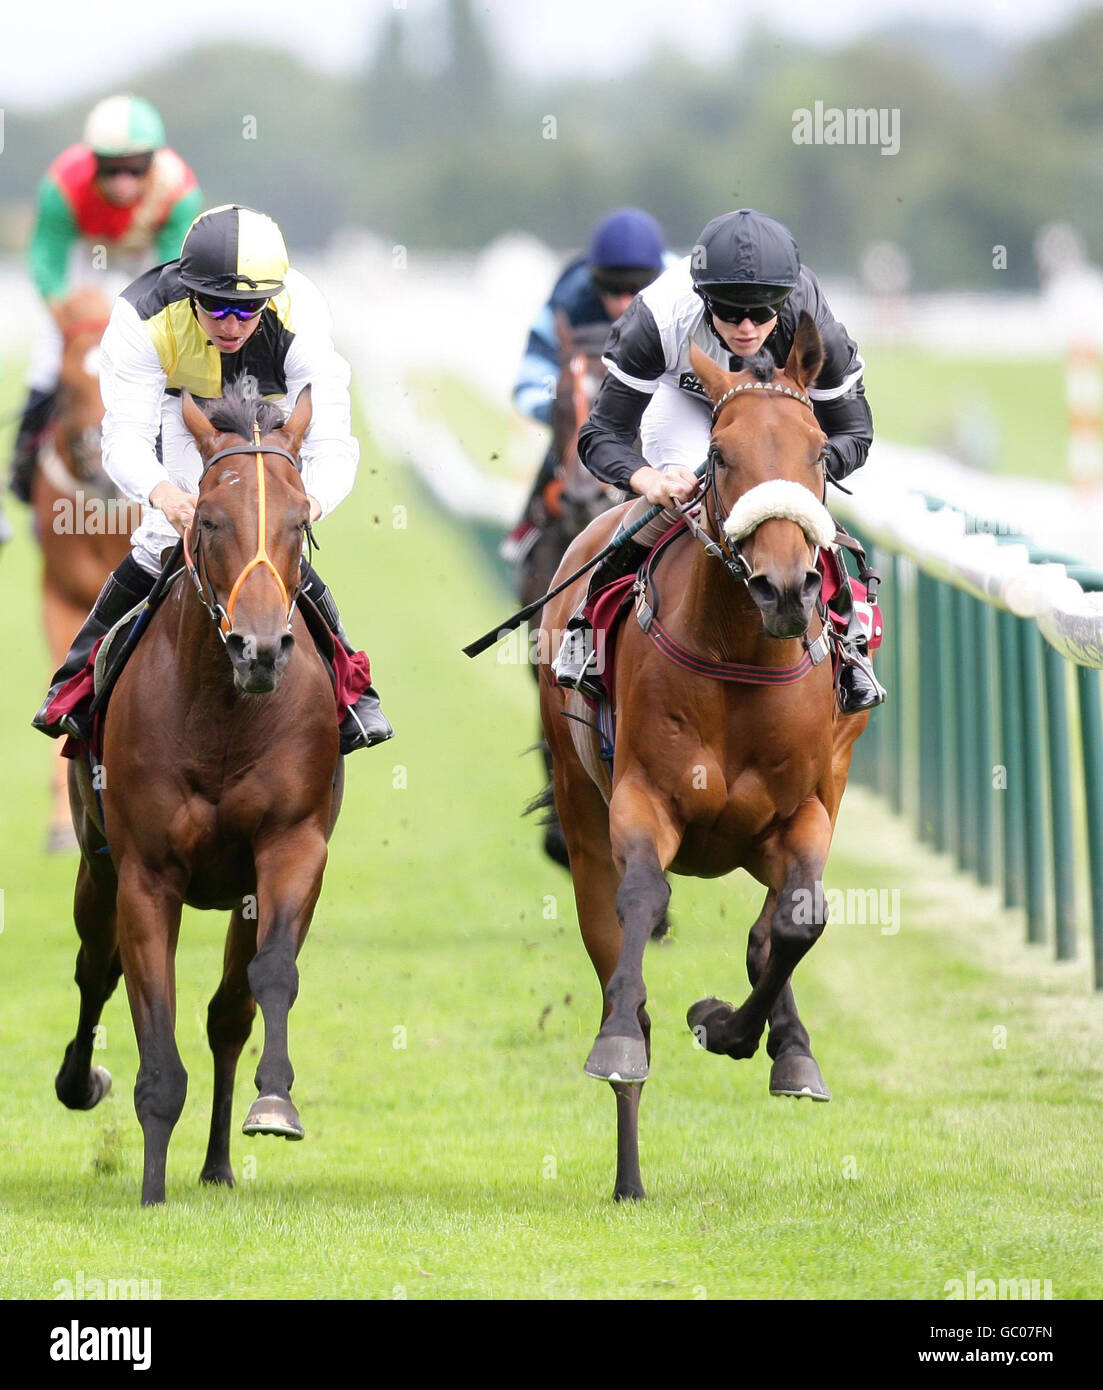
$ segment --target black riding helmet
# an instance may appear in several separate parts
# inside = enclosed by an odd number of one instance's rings
[[[283,291],[288,259],[282,235],[276,223],[264,214],[240,205],[225,205],[201,213],[192,223],[184,240],[179,263],[180,280],[190,290],[230,301],[245,301],[274,297]]]
[[[715,217],[704,228],[691,254],[691,275],[698,294],[705,300],[720,304],[779,309],[798,282],[801,266],[798,249],[791,233],[781,222],[751,209],[742,209]]]

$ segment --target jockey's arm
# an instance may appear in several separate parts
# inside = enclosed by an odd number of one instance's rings
[[[172,208],[165,222],[158,232],[155,245],[156,256],[155,263],[163,263],[180,257],[183,240],[192,222],[205,207],[201,191],[198,187],[192,187],[182,194]]]
[[[842,480],[864,464],[873,438],[873,419],[864,391],[863,373],[865,365],[854,341],[829,310],[815,277],[808,274],[815,294],[810,306],[824,345],[824,362],[815,384],[808,392],[819,424],[828,437],[825,453],[826,470],[832,479]]]
[[[100,347],[100,387],[105,409],[102,431],[104,470],[128,499],[159,507],[176,526],[177,518],[163,505],[167,499],[178,504],[175,494],[188,495],[174,485],[168,472],[156,455],[156,441],[161,425],[161,410],[167,380],[154,344],[132,305],[122,297],[116,299]]]
[[[79,236],[79,231],[68,202],[58,184],[47,174],[39,189],[35,223],[28,254],[31,277],[38,291],[54,315],[67,289],[69,255]]]
[[[554,307],[550,301],[541,310],[531,327],[524,354],[512,392],[513,402],[518,411],[539,423],[551,425],[559,368],[559,349],[555,326]]]
[[[288,399],[292,405],[305,385],[311,385],[311,422],[304,438],[301,453],[303,483],[312,502],[312,519],[328,516],[351,492],[358,472],[359,444],[352,432],[349,363],[334,349],[329,312],[315,286],[298,272],[290,270],[286,280],[293,297],[295,336],[285,360]]]
[[[649,405],[666,365],[659,334],[650,310],[638,297],[612,328],[603,361],[608,370],[587,420],[579,431],[578,455],[588,470],[605,483],[640,494],[653,504],[664,505],[685,500],[695,492],[699,482],[688,468],[671,468],[660,472],[647,464],[635,447],[643,414]]]

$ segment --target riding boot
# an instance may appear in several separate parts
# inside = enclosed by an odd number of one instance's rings
[[[157,579],[138,566],[131,554],[127,556],[108,578],[83,626],[77,634],[63,664],[55,674],[45,700],[32,721],[32,726],[52,738],[69,735],[86,743],[92,738],[91,717],[86,706],[78,706],[56,723],[47,723],[47,713],[50,705],[64,684],[84,668],[97,641],[106,635],[121,618],[149,595]]]
[[[31,501],[31,488],[38,448],[43,432],[49,422],[57,396],[57,387],[47,391],[31,388],[23,410],[12,459],[9,484],[12,493],[25,504]]]
[[[558,686],[577,689],[591,699],[601,698],[605,691],[596,673],[597,653],[590,626],[584,615],[586,604],[604,586],[639,569],[648,554],[661,538],[680,519],[680,513],[664,510],[634,537],[620,545],[596,567],[591,576],[586,598],[568,621],[559,652],[551,667]],[[642,518],[648,509],[647,501],[641,497],[624,515],[614,540]]]
[[[848,636],[840,639],[840,660],[841,666],[838,683],[838,702],[840,713],[845,715],[873,708],[884,702],[887,693],[876,677],[872,663],[865,648],[865,638],[854,640]]]
[[[340,727],[340,751],[343,755],[364,747],[370,747],[394,737],[394,729],[382,711],[379,696],[373,685],[369,685],[356,704],[349,709]],[[302,591],[315,605],[336,639],[350,656],[356,650],[349,642],[331,593],[311,565],[304,558],[301,567]]]

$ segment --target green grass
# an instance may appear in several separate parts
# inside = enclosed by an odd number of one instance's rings
[[[410,379],[409,386],[419,410],[446,425],[462,446],[475,466],[490,477],[532,479],[550,440],[550,431],[530,421],[514,410],[502,410],[461,377],[445,372],[415,374]]]
[[[115,1076],[114,1092],[94,1113],[68,1113],[55,1100],[51,1082],[76,1019],[71,860],[44,856],[48,746],[26,727],[48,672],[34,597],[35,556],[23,535],[0,560],[8,601],[0,618],[6,677],[0,688],[6,771],[0,815],[0,880],[7,910],[0,945],[0,1071],[6,1108],[0,1181],[0,1296],[50,1298],[60,1278],[159,1278],[163,1297],[674,1298],[941,1298],[946,1280],[965,1276],[1050,1278],[1056,1298],[1099,1297],[1103,1216],[1097,1156],[1101,1058],[1100,1014],[1077,968],[1054,968],[1017,945],[1022,927],[912,844],[876,803],[855,796],[845,816],[828,883],[901,888],[901,931],[836,924],[798,970],[797,996],[835,1100],[825,1107],[769,1099],[766,1054],[738,1064],[695,1050],[684,1011],[701,994],[740,995],[745,935],[761,894],[741,876],[718,882],[674,881],[675,938],[645,960],[654,1022],[654,1070],[642,1106],[642,1166],[651,1200],[639,1209],[613,1206],[614,1108],[610,1092],[580,1072],[599,1017],[599,993],[577,935],[568,877],[540,856],[537,829],[517,812],[538,785],[536,758],[520,756],[534,735],[535,706],[529,673],[458,650],[510,609],[471,539],[435,512],[409,477],[367,449],[356,496],[321,528],[320,570],[332,585],[353,638],[365,645],[398,737],[349,761],[347,798],[302,967],[290,1036],[305,1143],[244,1139],[236,1132],[251,1101],[259,1028],[241,1063],[235,1106],[234,1192],[198,1187],[212,1092],[204,1013],[218,976],[224,922],[218,914],[186,914],[178,958],[178,1041],[190,1077],[188,1102],[170,1148],[167,1206],[140,1210],[141,1136],[130,1101],[137,1056],[123,990],[107,1005],[105,1062]],[[388,525],[396,503],[408,506],[407,530]]]
[[[878,436],[893,442],[955,452],[955,435],[962,415],[987,417],[996,446],[993,461],[994,471],[1068,483],[1064,366],[1059,357],[1002,360],[929,353],[921,349],[878,347],[867,353],[866,387]]]

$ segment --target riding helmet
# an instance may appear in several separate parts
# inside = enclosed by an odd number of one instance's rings
[[[187,288],[229,300],[249,300],[264,296],[272,297],[282,293],[288,266],[288,256],[280,229],[271,218],[253,209],[237,205],[223,205],[198,214],[184,238],[179,267],[180,280]]]

